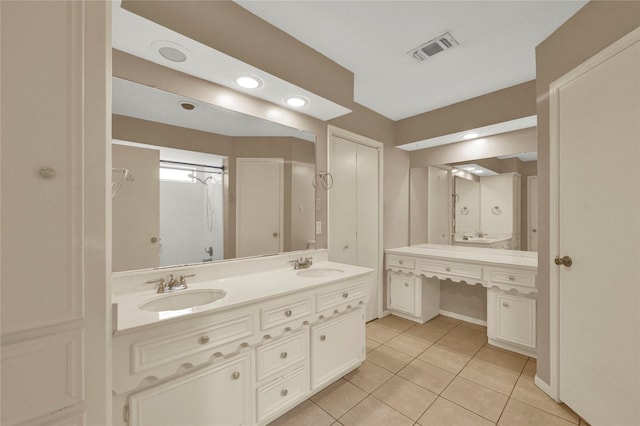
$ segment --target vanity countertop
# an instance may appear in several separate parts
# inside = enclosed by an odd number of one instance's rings
[[[290,266],[286,268],[272,269],[264,271],[252,271],[248,273],[229,276],[217,279],[190,280],[188,290],[178,290],[173,293],[158,294],[152,289],[148,288],[143,291],[121,292],[113,295],[112,302],[114,309],[114,335],[138,327],[151,325],[174,318],[205,313],[211,313],[247,305],[258,302],[333,283],[342,280],[367,276],[373,269],[327,261],[315,262],[311,268],[295,270]],[[226,292],[226,297],[205,305],[184,309],[160,312],[153,312],[141,310],[139,306],[148,301],[157,298],[186,291],[200,289],[218,289]],[[302,276],[298,273],[315,269],[336,269],[342,272],[326,276]]]
[[[444,260],[456,260],[506,266],[513,266],[529,268],[537,268],[538,260],[537,252],[474,247],[433,244],[420,244],[416,245],[389,249],[384,250],[386,254],[405,255],[429,258],[436,258]]]

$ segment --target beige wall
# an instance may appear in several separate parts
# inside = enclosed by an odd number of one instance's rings
[[[537,344],[538,348],[537,376],[548,384],[550,377],[550,367],[549,318],[550,314],[549,297],[549,279],[551,258],[557,253],[552,253],[549,244],[549,225],[550,217],[549,194],[549,108],[548,90],[551,83],[589,58],[640,25],[640,1],[591,1],[580,10],[554,33],[536,48],[536,56],[538,129],[539,241],[538,304]]]

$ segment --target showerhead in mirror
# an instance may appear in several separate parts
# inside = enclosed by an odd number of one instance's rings
[[[212,176],[210,176],[203,180],[199,178],[193,174],[189,174],[188,177],[196,180],[204,185],[207,185],[207,183],[211,178],[212,180]]]

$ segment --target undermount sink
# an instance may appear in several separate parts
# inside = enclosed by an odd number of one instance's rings
[[[157,297],[147,301],[140,305],[138,309],[147,311],[156,312],[177,310],[205,305],[221,299],[226,296],[226,291],[215,289],[200,289],[198,290],[185,290]]]
[[[330,268],[315,268],[311,269],[308,269],[297,272],[298,275],[302,277],[311,277],[315,278],[320,277],[330,277],[339,275],[344,273],[344,271],[340,269]]]

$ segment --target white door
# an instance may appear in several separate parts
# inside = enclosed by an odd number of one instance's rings
[[[381,255],[381,197],[380,193],[381,147],[381,143],[338,129],[330,128],[329,159],[329,170],[333,177],[333,186],[328,191],[328,238],[329,260],[372,268],[376,271],[371,275],[365,317],[367,321],[379,317],[381,296],[380,279]]]
[[[450,171],[434,167],[428,167],[428,212],[427,217],[428,229],[427,233],[428,239],[427,243],[451,245],[452,212],[451,207],[452,184]]]
[[[237,175],[236,184],[236,256],[241,257],[279,253],[283,251],[283,221],[284,201],[283,197],[284,181],[284,160],[279,158],[236,158]]]
[[[559,263],[565,255],[572,259],[572,265],[552,266],[552,280],[556,280],[559,293],[559,398],[591,424],[640,425],[640,182],[638,173],[640,164],[640,29],[627,38],[593,58],[552,85],[551,100],[551,116],[552,154],[557,146],[557,246],[550,246]]]
[[[159,150],[112,144],[112,167],[117,170],[113,173],[113,179],[122,179],[122,174],[118,172],[123,169],[129,170],[132,180],[125,179],[112,201],[112,230],[113,264],[112,268],[113,272],[151,268],[160,266],[160,194],[159,171]]]
[[[110,310],[110,246],[108,242],[110,199],[107,177],[108,150],[110,146],[110,101],[111,38],[110,5],[105,2],[16,2],[0,1],[2,52],[1,71],[2,151],[0,172],[2,229],[0,233],[1,256],[0,319],[1,335],[1,424],[111,425],[110,352],[111,335]]]
[[[538,180],[537,176],[527,176],[527,207],[528,211],[527,214],[528,222],[527,226],[528,232],[527,237],[528,251],[538,251]]]

